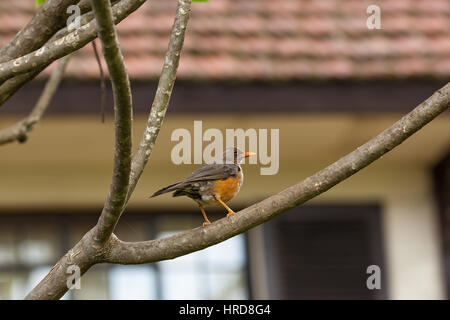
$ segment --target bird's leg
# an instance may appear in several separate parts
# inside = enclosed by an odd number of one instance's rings
[[[236,213],[224,203],[220,198],[221,197],[215,197],[218,202],[227,209],[228,212],[227,217],[231,216],[232,215]]]
[[[203,222],[203,226],[209,225],[210,223],[210,222],[207,217],[203,207],[200,203],[199,206],[199,207],[203,215],[205,221]]]

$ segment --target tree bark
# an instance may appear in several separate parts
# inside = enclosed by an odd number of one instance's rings
[[[54,61],[62,57],[83,47],[97,36],[97,22],[94,19],[63,37],[50,42],[44,45],[39,49],[24,55],[2,63],[0,63],[0,83],[1,83],[13,77],[39,69],[44,68]],[[146,0],[122,0],[113,6],[113,13],[114,23],[117,24],[141,6]]]
[[[112,85],[114,100],[115,128],[115,147],[113,175],[108,196],[101,215],[95,229],[94,241],[101,244],[108,240],[111,235],[122,212],[126,201],[126,197],[128,190],[131,166],[132,134],[132,101],[130,84],[117,37],[117,34],[115,29],[109,0],[96,0],[91,2],[97,23],[98,34],[102,44],[103,52],[108,68]]]

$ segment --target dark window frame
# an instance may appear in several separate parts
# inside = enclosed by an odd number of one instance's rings
[[[445,284],[445,287],[447,299],[450,299],[450,149],[443,158],[433,167],[432,172],[434,180],[434,192],[438,210],[439,225],[440,227],[441,249],[443,261],[443,268]]]
[[[377,262],[381,269],[381,290],[371,290],[373,299],[387,299],[389,290],[389,271],[385,262],[382,232],[382,227],[381,206],[377,204],[317,204],[301,206],[292,209],[287,213],[264,225],[264,234],[266,253],[267,275],[267,279],[269,287],[269,299],[291,299],[291,297],[284,297],[282,293],[282,288],[280,273],[281,266],[280,264],[281,258],[278,250],[280,243],[277,227],[282,223],[289,222],[314,222],[330,220],[335,221],[353,221],[358,220],[369,226],[370,233],[368,236],[370,240],[370,249],[373,260]]]

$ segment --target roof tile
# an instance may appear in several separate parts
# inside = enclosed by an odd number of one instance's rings
[[[367,14],[366,9],[373,2],[368,0],[285,0],[281,1],[265,0],[213,0],[206,3],[194,3],[178,75],[179,79],[225,80],[238,79],[247,80],[332,79],[398,77],[431,77],[450,78],[450,0],[377,0],[381,10],[381,30],[369,30],[366,25]],[[146,3],[118,26],[119,38],[130,75],[135,79],[155,79],[160,72],[172,25],[176,1],[153,0]],[[0,45],[4,45],[22,27],[29,21],[35,9],[32,1],[28,0],[0,1]],[[67,67],[69,76],[82,78],[98,78],[98,68],[91,46],[85,46]],[[49,74],[53,65],[45,71],[44,76]]]

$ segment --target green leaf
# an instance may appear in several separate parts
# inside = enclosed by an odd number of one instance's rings
[[[35,6],[38,7],[42,5],[45,1],[46,0],[35,0]]]

